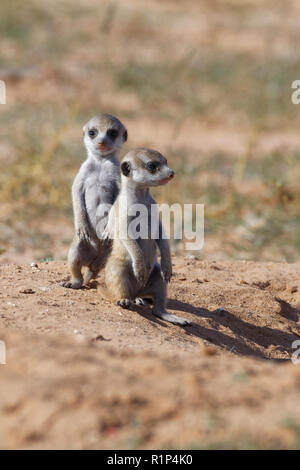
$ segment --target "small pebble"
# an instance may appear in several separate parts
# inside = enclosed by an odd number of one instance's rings
[[[29,294],[33,294],[36,292],[32,289],[30,288],[26,288],[24,289],[19,291],[20,293]]]
[[[91,340],[95,341],[112,341],[110,340],[112,339],[108,338],[103,337],[101,334],[96,337]]]
[[[217,354],[217,349],[215,347],[209,346],[204,344],[201,349],[201,352],[206,356],[213,356]]]

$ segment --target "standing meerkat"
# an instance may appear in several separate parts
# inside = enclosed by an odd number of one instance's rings
[[[153,304],[153,314],[174,324],[183,325],[189,325],[190,321],[172,314],[166,310],[167,295],[167,284],[170,280],[172,275],[172,267],[170,251],[168,242],[164,235],[162,226],[159,216],[153,222],[153,205],[158,216],[158,210],[156,202],[150,192],[149,187],[162,185],[168,183],[174,176],[174,171],[168,167],[166,158],[155,150],[141,148],[128,152],[121,163],[121,188],[119,196],[109,217],[109,235],[113,240],[112,250],[105,266],[106,289],[103,296],[114,301],[123,308],[128,308],[135,299],[150,298]],[[130,215],[130,210],[138,203],[137,209],[141,208],[144,213],[145,217],[140,223],[139,227],[148,230],[145,237],[145,231],[142,237],[130,236],[131,231],[130,226],[135,217]],[[160,252],[161,264],[157,260],[157,248]],[[155,239],[150,235],[155,232]]]
[[[120,164],[118,155],[123,144],[127,139],[127,131],[124,125],[114,116],[104,113],[95,116],[83,126],[83,139],[87,152],[87,158],[81,167],[74,181],[72,188],[72,198],[74,215],[75,235],[68,254],[68,265],[72,276],[70,281],[61,283],[62,286],[75,289],[81,288],[83,284],[87,284],[91,279],[96,277],[99,271],[104,265],[109,249],[109,242],[101,239],[101,234],[97,233],[97,226],[99,222],[99,209],[101,205],[112,206],[119,192],[120,186]],[[82,267],[87,267],[84,279],[82,273]]]

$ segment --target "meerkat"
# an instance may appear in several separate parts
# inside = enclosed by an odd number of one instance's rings
[[[83,128],[83,139],[87,152],[87,158],[81,167],[74,181],[72,188],[72,197],[74,217],[75,233],[68,255],[68,265],[72,276],[70,281],[62,282],[62,286],[75,289],[81,288],[83,284],[87,284],[91,279],[96,278],[100,270],[104,265],[109,249],[109,240],[101,240],[101,235],[96,231],[99,220],[97,213],[100,206],[106,204],[110,207],[114,202],[120,190],[120,164],[118,155],[123,144],[127,139],[128,135],[125,126],[114,116],[104,113],[95,116],[86,123]],[[83,266],[87,268],[84,278],[82,272]]]
[[[167,297],[167,283],[171,280],[172,270],[171,256],[168,242],[164,234],[162,225],[159,216],[155,222],[158,226],[156,232],[156,238],[150,237],[153,232],[151,225],[152,223],[153,205],[158,209],[156,202],[150,192],[150,187],[167,184],[174,176],[174,171],[169,168],[165,157],[155,150],[141,148],[128,152],[121,163],[121,190],[110,216],[109,222],[111,233],[107,234],[113,241],[112,248],[105,267],[105,275],[106,289],[102,291],[104,297],[115,302],[123,308],[128,308],[133,301],[140,303],[142,299],[151,299],[153,306],[152,313],[158,317],[173,324],[184,325],[191,324],[188,320],[169,313],[166,309]],[[128,208],[137,207],[136,204],[142,205],[146,210],[146,217],[143,221],[147,223],[147,237],[131,237],[128,229],[134,217],[129,214]],[[157,260],[157,253],[158,249],[161,257],[160,265]]]

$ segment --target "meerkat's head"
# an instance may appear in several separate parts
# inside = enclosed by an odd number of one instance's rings
[[[140,148],[131,151],[126,154],[121,163],[121,168],[122,178],[129,179],[137,185],[143,187],[164,185],[170,181],[175,175],[174,171],[168,167],[166,158],[160,152],[150,149],[144,148]]]
[[[95,116],[86,123],[83,128],[83,140],[88,152],[92,154],[94,157],[99,158],[109,155],[119,150],[128,137],[126,128],[115,116],[104,113]]]

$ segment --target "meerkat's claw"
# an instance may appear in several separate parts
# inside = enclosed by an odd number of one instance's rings
[[[135,302],[136,305],[143,306],[148,306],[152,304],[153,303],[152,299],[148,298],[143,298],[140,297],[136,298],[134,302]]]
[[[118,306],[123,307],[121,308],[128,309],[130,307],[131,303],[132,303],[130,299],[121,299],[116,302]]]
[[[83,241],[87,243],[90,243],[91,241],[91,237],[89,233],[83,230],[79,229],[77,232],[77,235],[78,239]]]
[[[82,281],[68,281],[64,282],[61,282],[60,284],[62,287],[76,289],[80,289],[82,286]]]
[[[153,312],[155,316],[156,316],[164,320],[176,325],[184,326],[191,325],[192,322],[182,317],[177,316],[173,314],[171,314],[167,312]]]
[[[169,283],[171,279],[172,274],[170,273],[168,273],[161,271],[161,275],[163,279],[166,283]]]

